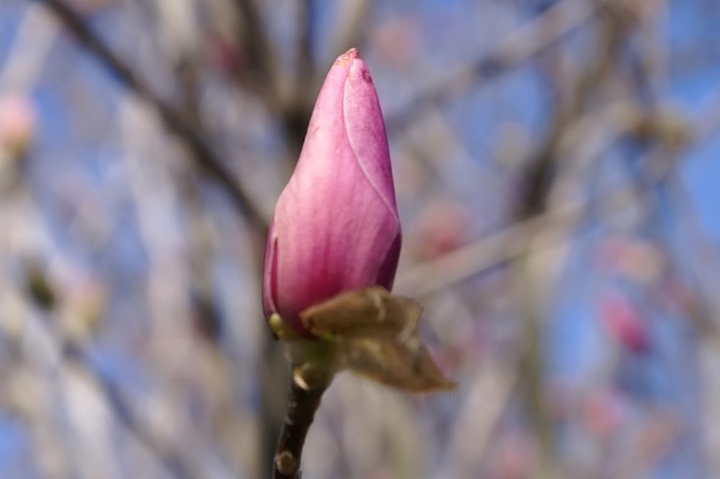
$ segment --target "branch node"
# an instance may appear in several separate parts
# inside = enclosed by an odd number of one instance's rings
[[[298,467],[298,463],[293,454],[288,450],[284,450],[275,455],[274,459],[276,468],[281,474],[288,475],[292,475],[296,473]]]

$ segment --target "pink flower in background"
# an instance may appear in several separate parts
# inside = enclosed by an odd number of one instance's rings
[[[619,392],[611,389],[604,389],[590,392],[583,405],[583,418],[586,426],[598,439],[612,439],[618,430],[622,425],[625,408],[625,401]]]
[[[263,299],[266,316],[277,313],[300,334],[307,335],[299,320],[299,313],[310,306],[329,299],[342,292],[374,285],[392,288],[401,245],[401,232],[395,196],[386,131],[376,91],[367,66],[354,48],[339,57],[331,68],[317,99],[297,166],[289,182],[279,197],[269,232],[264,265]]]
[[[29,98],[23,95],[8,95],[0,97],[0,149],[4,149],[14,155],[22,154],[31,141],[36,122],[35,115],[35,109]]]
[[[602,323],[610,335],[624,347],[629,350],[635,353],[641,353],[647,351],[650,346],[650,339],[648,326],[636,309],[625,297],[607,294],[603,296],[600,301],[600,318]]]
[[[518,430],[510,430],[495,438],[491,446],[492,452],[490,461],[491,477],[507,479],[521,479],[531,477],[533,471],[538,467],[539,455],[537,447],[533,439],[530,435]]]
[[[599,266],[610,273],[620,275],[641,283],[649,283],[656,280],[661,276],[664,266],[664,255],[657,245],[649,241],[637,238],[629,238],[617,236],[610,236],[603,241],[599,250]]]
[[[208,35],[205,45],[205,54],[210,64],[221,73],[227,76],[235,75],[246,66],[243,53],[236,42],[231,39],[226,37],[218,33]]]
[[[380,61],[390,69],[397,70],[408,70],[416,61],[421,43],[422,33],[421,19],[414,15],[403,15],[401,16],[384,20],[375,26],[368,38],[373,51],[377,53]]]
[[[434,259],[458,249],[466,243],[469,236],[468,225],[470,221],[469,216],[463,205],[446,200],[438,200],[430,204],[419,220],[419,224],[414,236],[418,238],[417,253],[422,259]]]

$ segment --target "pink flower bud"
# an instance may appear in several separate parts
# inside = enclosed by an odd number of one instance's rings
[[[391,289],[396,271],[401,244],[401,232],[395,197],[387,138],[379,101],[368,68],[354,48],[339,57],[331,68],[317,99],[296,169],[278,200],[270,228],[264,264],[263,299],[266,316],[277,313],[299,334],[309,335],[300,322],[298,314],[308,307],[331,298],[342,292],[375,285]]]

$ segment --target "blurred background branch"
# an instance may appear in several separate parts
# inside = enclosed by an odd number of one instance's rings
[[[149,87],[86,25],[83,19],[61,0],[36,0],[46,4],[75,37],[77,41],[107,67],[112,75],[155,109],[167,127],[183,142],[192,153],[192,157],[203,170],[207,172],[225,188],[244,216],[257,228],[263,232],[268,222],[257,209],[234,179],[232,174],[207,144],[197,125],[188,124],[183,118],[181,114],[151,91]],[[240,4],[251,3],[239,1]]]

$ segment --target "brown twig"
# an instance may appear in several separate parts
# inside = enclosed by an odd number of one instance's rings
[[[61,0],[36,0],[46,5],[67,28],[81,45],[98,60],[127,88],[131,90],[155,109],[165,125],[190,151],[193,160],[225,189],[241,212],[257,230],[264,231],[267,226],[267,221],[251,200],[242,189],[230,171],[216,155],[195,128],[188,124],[180,113],[156,95],[152,91],[115,52],[90,30],[81,17]]]
[[[275,58],[275,52],[263,26],[263,21],[259,7],[255,0],[234,0],[240,19],[240,28],[238,32],[238,40],[243,53],[246,57],[247,67],[240,70],[236,78],[239,84],[257,93],[272,110],[275,103],[277,90],[277,84]]]
[[[297,68],[299,84],[299,89],[303,89],[312,82],[314,71],[314,64],[312,52],[313,43],[315,10],[315,4],[314,0],[304,0],[298,3],[298,31],[297,56]],[[306,92],[297,92],[301,94]]]
[[[303,388],[291,377],[289,386],[287,411],[283,422],[273,462],[272,479],[294,479],[299,478],[302,451],[304,446],[307,433],[314,419],[315,413],[320,404],[321,398],[326,388],[322,386],[307,389]]]
[[[553,172],[559,144],[567,128],[581,115],[605,80],[611,73],[620,49],[624,44],[629,29],[628,20],[622,11],[607,7],[601,11],[597,43],[596,61],[584,71],[573,86],[572,93],[567,105],[556,110],[550,131],[533,156],[529,160],[520,185],[525,189],[525,193],[516,213],[519,219],[525,219],[536,215],[544,211],[549,190],[553,182]]]
[[[313,101],[320,87],[320,79],[316,78],[314,61],[312,53],[312,43],[314,34],[315,4],[314,0],[302,0],[297,3],[297,34],[295,82],[290,96],[280,106],[279,113],[284,126],[287,140],[288,159],[293,166],[302,148],[313,106]]]

